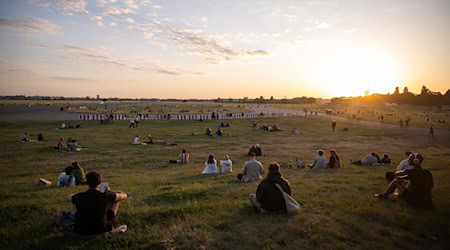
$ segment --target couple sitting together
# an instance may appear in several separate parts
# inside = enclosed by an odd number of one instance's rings
[[[208,159],[205,163],[205,167],[203,171],[202,170],[202,174],[212,174],[227,173],[231,173],[232,171],[232,162],[230,159],[228,155],[225,155],[224,160],[222,160],[220,161],[221,165],[221,169],[220,172],[217,166],[217,162],[214,156],[213,155],[209,155]]]
[[[321,149],[318,150],[318,154],[315,158],[313,162],[309,167],[312,168],[320,169],[321,168],[340,168],[340,162],[339,157],[334,149],[332,149],[328,152],[330,152],[330,158],[328,164],[326,158],[323,154],[323,150]]]

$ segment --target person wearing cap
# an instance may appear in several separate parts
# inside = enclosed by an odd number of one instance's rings
[[[260,182],[257,189],[256,194],[250,194],[249,199],[251,203],[258,212],[267,212],[286,211],[286,207],[285,200],[282,193],[275,184],[278,184],[287,194],[291,195],[291,188],[288,181],[281,176],[280,171],[280,166],[276,162],[272,162],[269,166],[269,171],[266,178]]]
[[[408,157],[409,164],[414,166],[414,168],[402,171],[396,171],[394,178],[383,193],[375,194],[375,197],[382,199],[387,199],[389,195],[398,190],[399,197],[404,200],[410,205],[414,207],[427,208],[433,208],[432,196],[431,195],[431,190],[434,185],[433,178],[431,172],[421,167],[421,165],[424,159],[421,154],[415,153],[417,154],[412,154]],[[405,185],[404,179],[406,179],[410,181]]]
[[[330,168],[339,168],[340,166],[340,161],[338,155],[337,155],[335,150],[333,149],[331,149],[330,152],[330,157],[329,161],[327,165]]]
[[[321,149],[318,150],[318,154],[315,158],[313,162],[314,163],[310,165],[310,168],[318,168],[318,169],[322,168],[326,168],[326,159],[323,155],[323,150]]]
[[[263,168],[262,163],[256,160],[256,156],[254,152],[251,152],[250,154],[249,152],[250,160],[245,163],[242,172],[237,175],[237,178],[242,182],[251,182],[264,179],[263,178],[262,176],[263,172]]]

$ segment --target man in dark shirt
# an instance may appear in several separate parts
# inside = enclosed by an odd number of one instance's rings
[[[85,192],[78,193],[70,197],[73,204],[73,209],[75,213],[75,232],[81,235],[92,235],[99,234],[113,230],[113,223],[119,207],[119,201],[127,199],[127,194],[120,192],[115,193],[110,191],[108,186],[105,188],[104,192],[100,192],[100,185],[102,181],[101,175],[94,171],[86,174],[87,184],[89,185],[89,189]]]
[[[271,163],[269,166],[269,171],[266,179],[262,180],[257,189],[256,195],[252,194],[248,197],[253,206],[259,211],[267,212],[286,211],[286,207],[285,200],[281,192],[276,185],[277,183],[287,194],[291,195],[291,189],[289,184],[287,180],[282,177],[280,173],[280,166],[276,163]]]
[[[398,189],[400,197],[406,201],[410,205],[414,207],[427,208],[433,208],[432,198],[431,193],[432,187],[434,186],[433,179],[431,172],[421,167],[421,164],[424,159],[422,155],[418,154],[411,154],[408,160],[410,165],[414,165],[414,169],[410,169],[402,171],[397,171],[395,174],[395,179],[389,184],[384,193],[374,195],[381,199],[387,199],[387,197],[397,189]],[[410,180],[406,186],[404,180]]]

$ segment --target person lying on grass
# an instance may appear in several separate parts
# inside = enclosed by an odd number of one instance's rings
[[[378,163],[378,161],[377,154],[373,152],[371,155],[369,155],[365,156],[362,160],[354,161],[350,161],[351,164],[357,165],[361,165],[368,166]]]
[[[259,212],[269,212],[286,211],[286,207],[285,200],[282,193],[277,186],[278,184],[287,194],[291,195],[291,188],[288,181],[281,176],[280,170],[280,166],[276,162],[272,162],[268,167],[269,171],[266,178],[260,182],[257,189],[256,194],[250,194],[249,199],[254,208]]]
[[[410,165],[414,165],[414,169],[405,170],[396,172],[393,180],[389,184],[383,193],[375,194],[376,197],[380,199],[387,199],[390,194],[394,193],[397,188],[399,197],[404,200],[410,205],[414,207],[430,209],[433,205],[431,193],[432,187],[434,186],[433,179],[431,172],[421,167],[421,165],[424,159],[422,155],[418,154],[411,154],[408,160]],[[405,185],[404,179],[408,179],[410,181]]]
[[[237,175],[238,180],[242,182],[251,182],[263,179],[262,174],[264,173],[262,163],[256,160],[256,156],[254,152],[252,152],[248,155],[250,156],[250,160],[245,163],[242,172]]]
[[[75,194],[68,197],[73,204],[73,212],[75,215],[75,232],[83,236],[91,235],[95,235],[111,231],[113,228],[114,221],[117,214],[120,202],[127,199],[127,194],[120,192],[110,192],[110,188],[106,187],[104,192],[100,192],[100,185],[102,182],[102,177],[99,173],[92,171],[87,174],[87,183],[90,188],[86,191]]]
[[[384,152],[383,157],[380,161],[381,164],[391,164],[391,159],[390,159],[388,154],[385,153]]]
[[[205,163],[204,165],[205,167],[203,171],[202,170],[202,174],[219,174],[219,171],[217,167],[217,162],[214,156],[213,155],[209,155],[208,159]]]

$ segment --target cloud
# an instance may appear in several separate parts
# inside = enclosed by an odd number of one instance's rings
[[[178,66],[168,65],[155,62],[149,62],[147,61],[139,62],[135,60],[132,62],[111,56],[109,54],[107,49],[101,47],[97,48],[92,48],[80,46],[72,45],[63,45],[59,46],[48,44],[40,44],[36,46],[41,48],[50,49],[62,52],[67,53],[77,58],[81,61],[90,61],[96,63],[102,64],[108,66],[120,67],[126,69],[132,70],[147,71],[154,71],[158,73],[172,75],[181,75],[185,74],[196,75],[200,75],[204,74],[203,72],[188,70]]]
[[[347,33],[352,33],[357,30],[354,28],[352,28],[350,29],[345,30],[342,32]]]
[[[92,16],[91,19],[92,20],[98,25],[102,27],[104,27],[103,20],[104,19],[100,16]]]
[[[212,37],[208,37],[202,36],[202,30],[196,30],[186,29],[180,30],[173,28],[168,28],[172,34],[169,38],[179,43],[183,47],[195,51],[196,53],[205,57],[208,62],[212,63],[216,63],[221,60],[232,60],[239,59],[245,56],[264,56],[269,54],[269,52],[265,50],[257,49],[259,50],[237,50],[225,45],[217,39]]]
[[[66,14],[71,16],[77,13],[82,13],[86,14],[90,13],[86,10],[87,2],[86,0],[29,0],[30,4],[44,8],[53,8]]]
[[[333,27],[329,24],[324,22],[316,26],[317,29],[327,29]]]
[[[60,26],[56,24],[51,22],[51,21],[38,18],[34,18],[28,17],[29,18],[21,19],[16,19],[0,18],[0,26],[6,27],[8,28],[20,30],[28,32],[43,33],[55,33],[59,31],[60,27]]]
[[[56,80],[69,81],[86,82],[95,82],[95,80],[86,78],[72,77],[55,76],[51,77]]]

